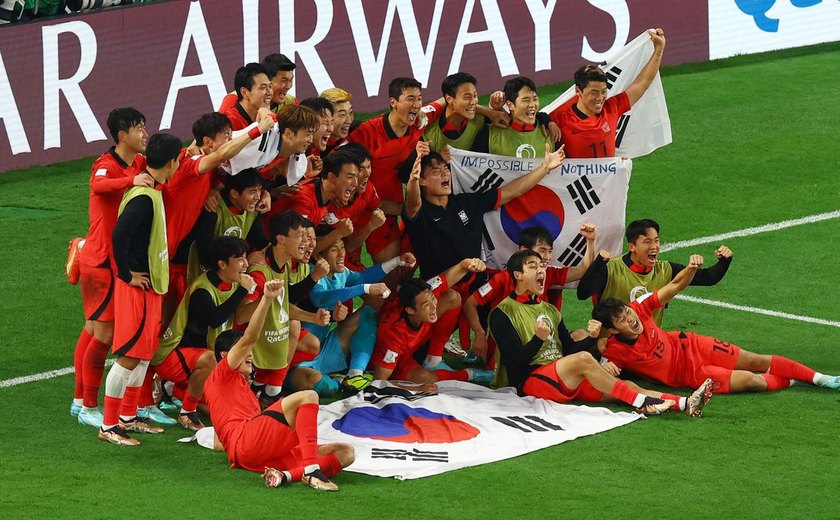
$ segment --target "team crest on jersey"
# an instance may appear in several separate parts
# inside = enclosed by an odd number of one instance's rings
[[[608,122],[605,121],[601,127],[604,133],[609,133],[611,129],[611,128]]]
[[[536,158],[536,150],[531,144],[525,143],[518,146],[515,153],[516,157],[521,158]]]
[[[241,227],[237,226],[232,226],[223,231],[223,236],[226,236],[242,238],[242,231]]]
[[[435,289],[440,286],[443,282],[442,278],[440,276],[436,276],[426,281],[430,285],[432,289]]]
[[[459,210],[458,215],[464,225],[467,225],[469,222],[469,218],[467,214],[466,214],[464,210]]]
[[[648,288],[642,285],[633,287],[630,291],[629,296],[630,301],[636,301],[640,302],[644,300],[649,294],[653,294],[648,290]]]

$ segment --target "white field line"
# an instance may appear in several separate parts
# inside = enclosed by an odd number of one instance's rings
[[[840,210],[830,212],[744,229],[726,233],[666,244],[660,250],[664,252],[703,244],[720,242],[727,239],[737,237],[743,237],[831,219],[840,218]],[[741,306],[718,301],[682,295],[677,295],[677,299],[763,315],[806,322],[816,324],[831,326],[840,328],[840,322],[745,306]],[[27,383],[58,377],[74,373],[74,366],[0,381],[0,388],[5,388]],[[106,366],[113,364],[113,360],[107,360]]]
[[[768,224],[760,226],[747,228],[731,232],[708,236],[690,240],[668,243],[662,246],[661,251],[663,252],[710,243],[719,243],[725,240],[732,238],[749,236],[761,233],[774,231],[805,224],[840,218],[840,210]]]
[[[44,380],[75,373],[74,366],[63,368],[26,376],[18,377],[0,381],[0,388],[3,388],[15,386],[22,384]],[[107,359],[105,365],[109,366],[114,363],[114,359]]]
[[[840,322],[818,318],[764,309],[749,306],[737,305],[724,302],[680,294],[675,297],[676,299],[718,307],[742,311],[757,314],[815,324],[830,326],[840,328]]]

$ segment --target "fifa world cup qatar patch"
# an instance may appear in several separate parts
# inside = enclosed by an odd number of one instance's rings
[[[442,278],[440,276],[436,276],[426,281],[432,287],[430,288],[435,289],[439,287],[443,282]]]
[[[383,361],[389,364],[393,364],[396,363],[399,354],[391,350],[387,350],[383,358]]]
[[[488,282],[481,286],[478,291],[481,296],[484,297],[491,292],[493,288],[492,287],[490,283]]]

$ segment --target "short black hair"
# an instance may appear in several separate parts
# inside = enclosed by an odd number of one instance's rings
[[[521,247],[525,247],[531,249],[535,248],[540,241],[544,242],[550,246],[553,246],[553,240],[548,230],[542,226],[532,226],[522,230],[519,237],[518,244]]]
[[[400,288],[398,294],[400,304],[406,308],[414,308],[416,296],[425,291],[432,289],[430,285],[424,280],[417,278],[411,278],[403,283]]]
[[[651,219],[639,219],[631,222],[626,228],[625,237],[628,243],[635,243],[638,237],[646,235],[647,229],[651,228],[655,229],[658,235],[660,229],[659,224]]]
[[[229,175],[225,180],[225,191],[228,193],[233,190],[240,194],[249,188],[259,187],[263,187],[263,179],[259,172],[256,168],[247,168],[240,171],[235,175]]]
[[[328,235],[334,231],[333,227],[327,224],[322,223],[318,225],[315,229],[317,239]]]
[[[222,360],[222,354],[230,351],[236,343],[244,334],[240,331],[231,329],[222,332],[216,339],[214,346],[214,350],[216,361],[219,362]]]
[[[314,223],[309,219],[305,217],[304,216],[303,222],[303,226],[308,229],[311,228],[315,229],[316,227]]]
[[[131,107],[113,109],[109,114],[107,118],[107,125],[110,133],[115,143],[119,144],[119,132],[122,131],[128,132],[133,127],[141,123],[145,124],[146,119],[144,115],[136,109]]]
[[[445,160],[441,154],[437,152],[430,151],[430,153],[421,158],[420,171],[421,177],[425,177],[425,172],[428,168],[432,167],[432,161],[436,161],[440,163],[447,164]]]
[[[273,216],[269,222],[270,241],[272,245],[276,245],[276,235],[288,236],[290,231],[298,229],[305,226],[304,217],[296,211],[292,210],[287,210]]]
[[[231,124],[230,120],[226,115],[216,112],[211,112],[203,115],[195,121],[192,127],[193,136],[198,146],[201,147],[205,136],[213,140],[217,134],[231,128]]]
[[[604,328],[614,328],[614,319],[619,316],[624,312],[625,303],[615,298],[610,297],[599,301],[594,307],[592,311],[592,318],[600,322]]]
[[[321,97],[311,97],[300,101],[300,106],[308,107],[314,111],[321,117],[323,111],[326,110],[333,114],[335,111],[333,104],[325,98]]]
[[[333,175],[338,176],[345,164],[352,164],[359,167],[359,162],[357,158],[354,154],[344,151],[341,147],[326,156],[323,161],[323,166],[319,176],[323,179],[326,179],[329,173],[333,173]]]
[[[526,250],[522,250],[515,253],[509,258],[506,268],[511,278],[515,280],[514,273],[517,272],[524,273],[524,264],[527,259],[531,257],[535,257],[542,263],[542,257],[535,251],[531,249]]]
[[[253,87],[255,82],[254,77],[261,73],[267,75],[265,68],[259,63],[253,62],[254,63],[249,63],[237,69],[234,79],[234,86],[238,99],[241,100],[242,96],[241,89],[245,87],[248,91]]]
[[[515,103],[520,91],[523,87],[527,87],[536,93],[537,89],[535,83],[529,78],[522,76],[517,76],[506,81],[503,88],[506,100]]]
[[[246,241],[238,237],[230,236],[220,236],[215,238],[211,244],[208,261],[209,265],[204,266],[209,270],[219,270],[218,262],[221,261],[228,263],[231,257],[238,258],[248,253],[249,247]]]
[[[156,133],[149,138],[146,150],[146,161],[149,168],[156,169],[161,168],[171,161],[178,158],[181,152],[182,147],[182,143],[180,139],[173,135],[168,133]]]
[[[336,151],[339,150],[349,153],[355,156],[357,160],[360,164],[367,160],[372,159],[372,154],[365,146],[360,143],[356,142],[346,142],[336,149]]]
[[[584,90],[590,82],[607,82],[607,77],[603,70],[597,66],[593,65],[586,65],[577,70],[574,75],[574,80],[575,84],[580,90]]]
[[[261,64],[263,67],[265,72],[270,80],[273,79],[276,74],[281,71],[294,71],[296,67],[296,64],[292,62],[289,58],[282,54],[278,53],[268,54],[262,61]]]
[[[443,80],[441,88],[444,96],[448,95],[452,97],[455,97],[459,86],[466,83],[470,83],[477,86],[477,82],[475,77],[468,73],[462,72],[456,73],[448,76]]]
[[[389,97],[398,100],[405,89],[414,88],[422,89],[422,84],[414,78],[404,77],[393,78],[389,84]]]

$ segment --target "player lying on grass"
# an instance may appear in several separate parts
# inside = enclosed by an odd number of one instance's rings
[[[601,350],[604,357],[620,368],[629,370],[650,380],[672,387],[690,387],[708,378],[714,380],[714,392],[729,393],[753,391],[771,391],[790,387],[794,380],[832,389],[840,389],[840,377],[824,375],[794,361],[780,356],[756,354],[722,340],[689,332],[663,330],[655,324],[654,310],[660,309],[689,284],[704,261],[700,255],[692,255],[687,266],[670,282],[655,292],[646,294],[627,305],[614,298],[608,298],[598,303],[592,312],[593,318],[608,328],[611,335]]]
[[[348,444],[317,445],[318,396],[314,391],[301,391],[280,399],[261,413],[259,401],[250,388],[249,380],[253,366],[253,349],[262,334],[266,315],[284,288],[284,280],[270,280],[265,282],[262,296],[244,333],[232,330],[221,333],[215,343],[216,366],[205,383],[205,394],[217,437],[216,447],[226,450],[231,466],[264,473],[268,485],[276,486],[299,480],[316,490],[337,491],[338,487],[328,479],[354,461],[354,449]]]
[[[602,367],[588,350],[596,345],[600,324],[594,320],[589,323],[589,336],[579,341],[573,340],[564,324],[559,309],[538,297],[545,291],[546,269],[539,254],[532,250],[516,252],[508,261],[507,268],[516,285],[514,291],[489,314],[489,333],[498,346],[494,386],[513,385],[521,395],[528,395],[562,403],[577,400],[592,402],[615,400],[621,401],[646,414],[659,414],[671,409],[683,411],[688,415],[699,417],[702,409],[711,397],[711,381],[705,381],[687,398],[643,389],[633,383],[616,379],[608,370],[615,372],[614,367]]]

